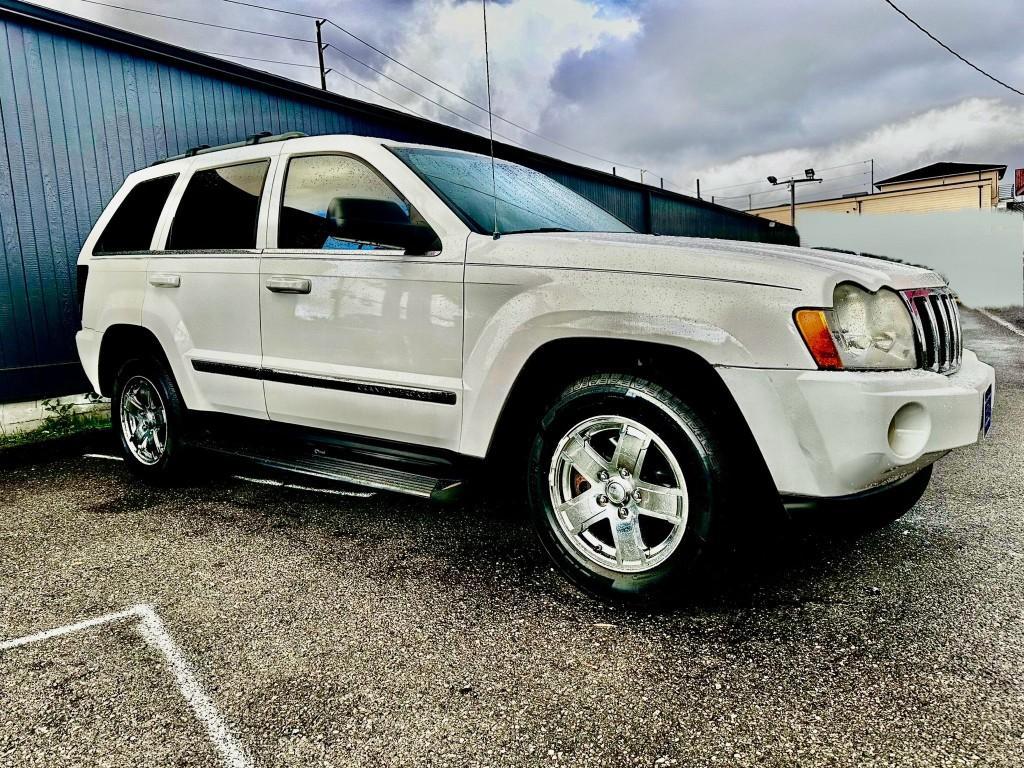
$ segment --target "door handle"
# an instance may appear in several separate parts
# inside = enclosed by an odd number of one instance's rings
[[[148,280],[151,285],[156,287],[177,288],[181,286],[181,279],[180,275],[164,273],[155,273],[149,276]]]
[[[311,291],[311,281],[307,278],[302,278],[279,276],[273,276],[266,279],[266,287],[270,292],[289,294],[309,294]]]

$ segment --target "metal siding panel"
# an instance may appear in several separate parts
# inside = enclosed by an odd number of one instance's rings
[[[87,131],[84,138],[80,123],[81,109],[79,94],[84,97],[83,89],[75,85],[82,82],[72,57],[73,48],[66,38],[54,38],[57,90],[59,94],[69,160],[71,183],[73,192],[78,236],[75,242],[68,244],[74,248],[76,255],[99,213],[100,205],[95,177],[95,157]]]
[[[113,107],[114,122],[118,141],[117,145],[120,151],[120,163],[121,173],[114,179],[118,187],[129,174],[137,168],[138,164],[135,157],[134,142],[127,100],[127,87],[123,70],[123,62],[124,56],[115,52],[109,52],[107,58],[110,81],[110,90]]]
[[[67,186],[67,172],[58,161],[58,151],[63,135],[58,102],[52,104],[45,72],[53,70],[53,59],[47,55],[37,32],[27,30],[25,37],[28,89],[32,106],[36,151],[35,169],[38,173],[43,196],[34,203],[45,219],[37,222],[36,232],[46,236],[37,238],[37,252],[49,334],[49,343],[46,349],[37,350],[40,362],[50,362],[63,359],[74,352],[74,341],[71,334],[75,313],[72,297],[72,281],[68,255],[68,245],[62,201],[70,198],[70,190]],[[59,135],[54,135],[53,120],[57,120]],[[34,169],[29,166],[30,178]]]
[[[97,176],[101,205],[105,205],[111,198],[115,189],[114,170],[109,149],[110,140],[107,133],[107,125],[102,94],[99,57],[95,48],[84,44],[82,50],[87,96],[87,107],[96,155],[98,161]]]
[[[132,158],[130,172],[147,165],[146,140],[146,119],[147,115],[143,105],[143,86],[139,79],[139,75],[136,68],[136,58],[125,55],[118,56],[125,92],[125,115],[131,140]]]
[[[141,59],[135,59],[136,82],[139,104],[139,111],[143,138],[144,158],[144,165],[148,165],[167,154],[163,139],[163,122],[158,79],[155,65],[151,62]]]
[[[119,147],[120,139],[110,66],[109,55],[103,49],[96,49],[95,56],[98,90],[98,112],[103,124],[103,131],[105,139],[104,151],[108,159],[110,174],[110,185],[106,198],[108,202],[125,177],[123,157]]]
[[[49,232],[41,218],[45,207],[45,194],[42,187],[33,105],[31,99],[25,32],[23,28],[11,27],[9,38],[11,69],[13,84],[9,105],[16,109],[7,124],[14,197],[14,210],[17,217],[22,266],[34,329],[35,350],[34,363],[40,362],[41,354],[53,343],[58,319],[46,295],[46,273],[53,271],[40,255],[48,250]]]
[[[80,241],[74,204],[75,196],[72,186],[72,173],[68,139],[66,135],[52,37],[47,34],[36,37],[35,47],[40,67],[40,100],[47,130],[39,132],[39,141],[41,162],[47,171],[52,169],[52,177],[44,171],[44,185],[49,177],[46,202],[51,245],[50,251],[54,282],[52,287],[51,301],[55,302],[61,321],[58,331],[59,346],[54,352],[56,359],[61,360],[74,353],[73,337],[76,324],[76,304],[74,290],[74,260],[77,255],[76,243]]]
[[[157,70],[159,89],[161,118],[162,122],[162,138],[165,156],[176,154],[177,138],[179,128],[173,100],[172,71],[163,64],[157,64]]]

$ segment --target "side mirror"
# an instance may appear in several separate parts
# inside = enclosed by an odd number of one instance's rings
[[[392,245],[405,249],[408,254],[416,255],[440,248],[439,240],[431,228],[425,223],[414,223],[405,209],[398,202],[384,200],[355,198],[333,198],[327,208],[327,220],[331,223],[335,235],[340,238]]]

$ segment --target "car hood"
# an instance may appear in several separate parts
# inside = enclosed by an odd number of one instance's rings
[[[526,233],[505,236],[506,247],[523,255],[543,253],[545,265],[679,276],[690,276],[796,289],[831,299],[832,291],[837,283],[852,281],[872,291],[885,287],[900,289],[944,286],[946,282],[932,270],[873,257],[796,247],[741,241],[628,233]]]

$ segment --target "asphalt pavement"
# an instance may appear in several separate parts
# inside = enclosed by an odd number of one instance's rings
[[[801,517],[774,532],[727,583],[711,585],[706,599],[669,611],[641,613],[602,603],[577,591],[547,565],[517,510],[473,501],[446,507],[383,493],[344,495],[243,480],[217,473],[194,486],[167,490],[140,486],[117,461],[83,455],[113,453],[107,437],[0,455],[0,650],[0,726],[0,766],[535,766],[1020,766],[1024,759],[1024,338],[975,313],[965,314],[967,344],[998,369],[995,423],[990,439],[941,460],[927,495],[906,517],[884,529],[863,532],[852,520]]]

